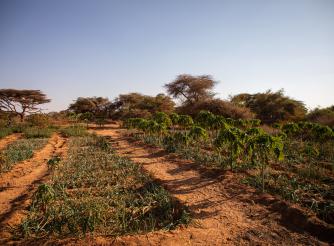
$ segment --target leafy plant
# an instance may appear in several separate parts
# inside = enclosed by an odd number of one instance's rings
[[[229,146],[229,164],[232,171],[236,163],[238,157],[244,147],[244,140],[245,136],[244,132],[239,129],[235,127],[226,127],[220,131],[218,137],[215,139],[214,144],[218,150],[219,151],[221,151],[223,146],[227,143]]]
[[[270,155],[274,154],[278,160],[283,160],[284,157],[283,152],[283,143],[281,139],[282,138],[271,136],[265,133],[261,133],[253,136],[247,139],[247,143],[246,145],[248,154],[252,156],[252,158],[255,158],[259,163],[261,168],[262,186],[262,190],[264,193],[265,183],[265,168],[269,165]]]

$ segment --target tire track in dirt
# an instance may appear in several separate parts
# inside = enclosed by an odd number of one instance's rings
[[[173,196],[177,198],[190,209],[195,222],[186,228],[182,227],[168,232],[163,231],[153,232],[143,235],[123,236],[111,241],[113,245],[326,245],[310,235],[294,227],[287,221],[281,221],[281,215],[269,210],[264,206],[254,202],[255,190],[240,184],[233,173],[227,173],[219,176],[205,175],[198,170],[198,166],[189,161],[168,158],[164,152],[155,148],[149,149],[142,145],[135,144],[128,141],[124,134],[126,130],[120,129],[114,124],[111,129],[98,130],[94,131],[99,135],[111,136],[114,147],[118,154],[128,157],[138,163],[167,189]],[[107,244],[111,242],[105,238],[97,236],[95,243],[100,244]]]
[[[44,148],[34,153],[33,157],[29,159],[16,164],[11,171],[5,173],[0,176],[0,238],[4,240],[10,237],[10,228],[20,223],[26,212],[26,210],[29,205],[31,197],[38,184],[39,184],[45,180],[48,174],[47,160],[51,158],[54,155],[65,156],[67,147],[65,139],[57,134],[53,134]]]
[[[21,134],[15,133],[16,134],[12,134],[5,137],[1,139],[0,140],[0,150],[4,149],[6,146],[13,142],[17,140],[21,137]]]

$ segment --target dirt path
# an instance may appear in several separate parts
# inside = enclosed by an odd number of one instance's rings
[[[175,197],[189,207],[195,222],[187,228],[181,228],[168,232],[159,231],[142,235],[119,237],[112,243],[118,245],[315,245],[324,244],[308,234],[290,225],[288,221],[282,221],[281,215],[266,208],[266,206],[255,203],[254,199],[255,190],[242,185],[235,181],[235,174],[227,173],[220,175],[206,175],[199,171],[197,166],[190,162],[167,157],[162,151],[154,148],[149,149],[134,143],[130,143],[124,135],[124,130],[113,126],[109,129],[95,131],[100,135],[111,136],[114,146],[119,154],[130,158],[134,161],[143,165],[144,169],[153,175]],[[101,244],[106,242],[101,237]]]
[[[21,137],[21,134],[15,133],[17,134],[12,134],[5,137],[1,139],[0,140],[0,150],[4,149],[7,145],[15,141]]]
[[[19,224],[24,215],[30,199],[33,192],[39,183],[41,183],[48,173],[48,170],[46,162],[54,155],[64,155],[66,148],[66,140],[55,133],[49,140],[46,146],[42,149],[36,152],[32,158],[21,162],[15,165],[12,170],[0,176],[0,244],[5,243],[6,239],[10,237],[10,227]]]

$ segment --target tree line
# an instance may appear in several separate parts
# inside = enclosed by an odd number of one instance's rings
[[[243,93],[232,96],[228,100],[224,100],[217,97],[214,88],[217,83],[210,75],[194,76],[186,74],[181,74],[174,80],[164,85],[167,94],[161,93],[155,96],[144,95],[140,93],[135,93],[122,94],[113,100],[102,97],[80,97],[70,104],[68,108],[60,113],[67,115],[75,115],[86,120],[99,119],[108,119],[121,120],[138,117],[143,118],[150,118],[157,112],[163,112],[170,114],[174,112],[179,114],[188,115],[194,117],[204,110],[227,118],[238,119],[259,119],[265,124],[271,125],[280,122],[288,122],[308,120],[334,127],[334,105],[327,108],[317,108],[308,112],[303,102],[284,95],[284,90],[274,91],[269,90],[265,92],[252,94],[247,93]],[[19,117],[23,122],[25,115],[41,112],[39,105],[50,102],[46,95],[39,90],[30,90],[0,89],[0,116],[7,117],[9,123],[13,117]]]

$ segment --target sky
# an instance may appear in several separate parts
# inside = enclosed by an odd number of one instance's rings
[[[225,99],[239,93],[253,93],[284,88],[286,95],[298,100],[304,101],[308,108],[325,107],[334,104],[334,0],[167,0],[32,0],[0,0],[0,88],[33,89],[40,89],[53,101],[44,107],[49,111],[63,110],[79,96],[101,96],[113,99],[120,94],[135,92],[151,95],[165,92],[163,85],[174,80],[178,74],[210,75],[219,83],[215,89],[218,97]]]

